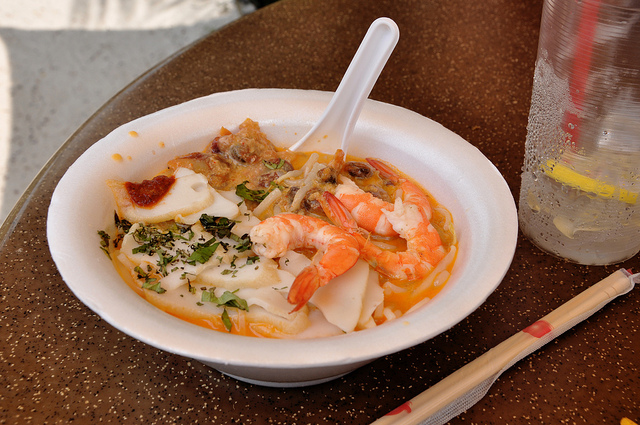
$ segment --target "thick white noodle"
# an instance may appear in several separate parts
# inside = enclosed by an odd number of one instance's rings
[[[297,178],[301,176],[306,176],[311,168],[317,161],[319,157],[319,154],[313,152],[303,166],[299,169],[290,171],[279,177],[276,181],[277,183],[281,183],[287,180],[293,179]]]
[[[304,170],[302,169],[296,169],[298,170],[293,170],[286,173],[279,177],[276,181],[276,183],[281,183],[287,180],[289,181],[302,175],[303,175]]]
[[[407,288],[403,288],[388,281],[386,281],[382,286],[385,292],[396,293],[398,293],[407,292]]]
[[[415,294],[419,294],[426,289],[431,286],[438,275],[444,271],[446,271],[447,267],[452,263],[455,257],[456,251],[456,246],[452,245],[449,251],[442,260],[438,263],[434,269],[425,279],[421,284],[414,292]]]
[[[431,298],[427,297],[426,297],[411,307],[405,314],[407,314],[418,309],[427,304],[431,301]]]
[[[256,217],[261,218],[261,215],[275,202],[282,196],[282,191],[278,188],[276,188],[268,194],[263,201],[261,201],[259,205],[253,210],[253,213]]]
[[[291,211],[296,211],[300,206],[304,198],[307,194],[316,184],[318,179],[318,172],[327,167],[323,164],[319,163],[315,163],[312,167],[306,174],[299,189],[296,193],[292,202],[291,207]]]
[[[453,235],[452,245],[454,245],[457,239],[453,225],[453,220],[451,214],[447,209],[440,207],[435,207],[434,209],[445,218],[445,222],[442,227],[445,232],[449,232]]]

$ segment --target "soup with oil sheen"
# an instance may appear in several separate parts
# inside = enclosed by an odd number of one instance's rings
[[[187,153],[168,162],[166,171],[141,182],[108,181],[117,205],[113,228],[100,231],[102,247],[129,286],[148,301],[168,313],[204,327],[249,336],[284,338],[306,338],[335,335],[375,327],[427,303],[444,286],[456,259],[457,243],[450,213],[409,177],[378,159],[345,158],[339,150],[335,155],[291,152],[274,148],[255,122],[246,120],[235,134],[223,128],[203,152]]]

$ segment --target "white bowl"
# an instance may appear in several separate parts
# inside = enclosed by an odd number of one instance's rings
[[[202,150],[223,125],[233,131],[247,118],[253,119],[276,145],[289,146],[306,132],[322,114],[333,94],[325,92],[272,89],[253,89],[210,95],[166,109],[123,125],[89,148],[67,171],[54,192],[48,214],[47,235],[52,256],[65,282],[80,300],[109,323],[126,334],[160,349],[202,362],[222,372],[247,382],[277,387],[304,386],[334,379],[378,358],[421,343],[451,328],[479,307],[500,283],[513,258],[517,235],[516,208],[510,190],[499,172],[477,149],[455,134],[429,119],[403,108],[369,100],[365,104],[354,133],[349,153],[361,157],[377,157],[389,161],[417,180],[452,212],[459,243],[459,253],[450,279],[443,290],[426,306],[375,328],[334,337],[305,340],[281,340],[244,337],[209,330],[178,319],[154,307],[129,288],[100,249],[97,231],[112,222],[115,205],[105,181],[111,178],[138,181],[162,170],[168,160],[178,155]],[[118,153],[124,159],[118,162],[113,159]]]

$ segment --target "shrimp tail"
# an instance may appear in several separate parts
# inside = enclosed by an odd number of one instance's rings
[[[369,234],[367,231],[359,227],[356,221],[343,203],[334,195],[327,191],[323,195],[320,202],[323,209],[328,218],[337,226],[342,228],[353,236],[358,243],[360,250],[367,250],[370,244],[368,244]]]
[[[290,288],[287,299],[289,303],[294,304],[295,308],[290,312],[293,313],[301,309],[310,299],[318,288],[325,285],[328,281],[328,279],[324,279],[319,268],[315,265],[310,265],[301,271]]]
[[[251,229],[250,236],[253,243],[253,249],[256,254],[273,258],[281,255],[288,250],[303,248],[316,249],[319,261],[304,269],[298,275],[291,286],[287,299],[290,303],[295,305],[293,312],[300,310],[311,298],[318,288],[325,285],[332,279],[346,272],[356,263],[360,255],[359,242],[349,232],[322,219],[308,216],[287,213],[283,213],[266,219]]]
[[[333,194],[331,192],[325,191],[322,198],[320,199],[320,203],[326,215],[334,224],[352,232],[358,230],[358,226],[355,220],[349,211],[339,199]]]
[[[391,167],[379,160],[372,158],[366,158],[366,161],[377,170],[384,177],[395,183],[399,182],[400,177],[397,172],[392,169]]]

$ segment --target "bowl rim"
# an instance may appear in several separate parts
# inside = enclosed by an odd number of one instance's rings
[[[450,282],[428,306],[374,328],[337,336],[309,339],[262,339],[215,332],[183,321],[159,310],[126,287],[137,298],[103,292],[105,279],[111,291],[123,289],[109,276],[96,277],[87,285],[88,263],[104,261],[101,250],[86,255],[86,262],[79,265],[75,258],[80,245],[73,240],[79,233],[60,231],[82,218],[82,203],[101,202],[98,195],[94,200],[87,190],[87,171],[101,161],[106,162],[105,154],[121,150],[130,131],[141,133],[178,121],[177,127],[186,126],[180,120],[220,110],[233,110],[232,116],[239,116],[242,108],[267,118],[257,120],[268,137],[289,121],[309,129],[330,101],[333,92],[286,89],[246,89],[209,95],[161,110],[122,125],[94,144],[78,158],[61,179],[53,194],[47,217],[47,233],[51,254],[63,279],[76,297],[112,326],[145,343],[175,354],[211,363],[287,369],[336,365],[371,360],[421,343],[451,328],[476,310],[498,286],[509,268],[515,252],[518,229],[515,201],[507,184],[499,171],[479,150],[459,136],[430,119],[401,107],[369,99],[365,103],[353,137],[366,137],[377,134],[382,138],[411,135],[414,139],[427,130],[430,143],[410,141],[408,147],[396,145],[405,159],[429,151],[441,153],[453,162],[443,165],[447,176],[457,176],[453,186],[469,179],[481,179],[485,184],[477,188],[479,205],[466,205],[465,215],[480,214],[485,221],[472,232],[469,226],[459,243],[464,247],[482,245],[483,250],[491,249],[492,267],[483,266],[479,253],[474,252],[473,265],[480,270],[454,270],[455,282],[474,282],[477,293],[471,294]],[[173,141],[175,129],[167,127],[169,148],[174,149],[181,144]],[[440,300],[446,297],[455,297],[455,305],[463,312],[452,312],[450,306]],[[286,130],[284,135],[292,141],[303,134]],[[190,140],[207,138],[199,127]],[[158,329],[157,323],[165,324],[169,330]],[[78,193],[78,186],[86,188]],[[271,109],[274,104],[282,108]]]

